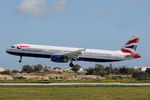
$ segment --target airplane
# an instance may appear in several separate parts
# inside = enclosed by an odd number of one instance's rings
[[[108,50],[88,49],[82,48],[67,47],[53,46],[38,45],[24,44],[16,44],[12,46],[8,49],[5,51],[9,54],[16,55],[16,56],[20,56],[19,64],[20,63],[22,62],[22,57],[31,57],[44,58],[48,58],[52,60],[50,61],[62,63],[66,63],[70,62],[69,65],[71,67],[73,67],[74,66],[73,61],[81,61],[98,62],[112,62],[128,60],[132,59],[141,58],[141,55],[136,53],[137,45],[139,42],[140,38],[138,36],[134,36],[119,50],[114,51]]]

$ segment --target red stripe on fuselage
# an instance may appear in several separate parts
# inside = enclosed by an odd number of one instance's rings
[[[129,41],[125,44],[128,45],[134,43],[138,43],[139,39],[140,38],[136,38],[134,39]]]
[[[134,54],[132,51],[125,49],[121,49],[121,52],[125,53]]]

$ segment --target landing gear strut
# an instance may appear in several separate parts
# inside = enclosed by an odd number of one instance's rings
[[[74,65],[72,61],[71,61],[69,65],[70,67],[74,67]]]
[[[20,56],[19,64],[20,63],[22,62],[22,56]]]

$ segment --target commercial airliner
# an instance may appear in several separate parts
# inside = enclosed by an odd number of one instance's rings
[[[133,59],[142,57],[141,56],[141,55],[136,53],[137,44],[138,44],[140,38],[138,36],[134,36],[119,50],[114,51],[106,50],[91,49],[79,48],[69,47],[51,46],[38,45],[24,44],[16,44],[12,46],[11,47],[11,48],[6,50],[7,53],[14,55],[20,56],[19,64],[20,63],[22,62],[22,58],[23,56],[27,57],[31,57],[48,58],[52,60],[50,61],[57,62],[62,62],[60,63],[70,62],[69,66],[72,67],[74,66],[73,61],[81,61],[98,62],[110,62],[121,61]]]

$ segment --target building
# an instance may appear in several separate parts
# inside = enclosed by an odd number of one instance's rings
[[[6,70],[4,68],[0,68],[0,72],[2,72]]]
[[[140,70],[140,71],[144,72],[148,69],[146,68],[150,68],[150,67],[135,67],[136,70]]]

